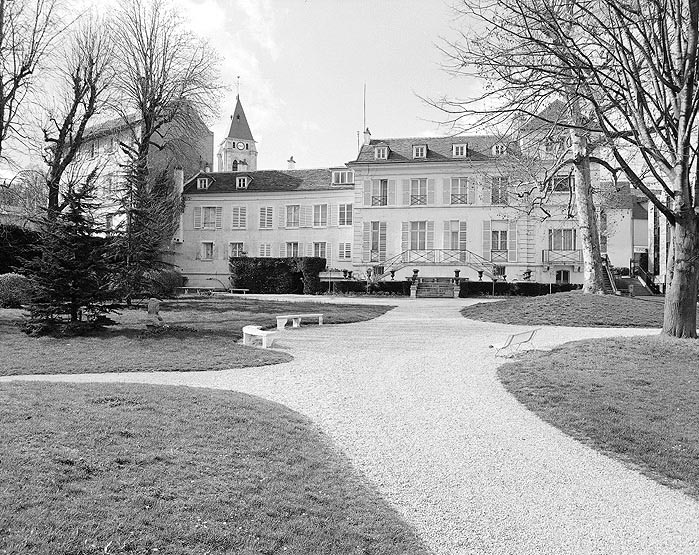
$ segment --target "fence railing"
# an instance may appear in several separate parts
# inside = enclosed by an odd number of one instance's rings
[[[542,250],[542,261],[545,263],[554,265],[558,264],[562,265],[569,264],[577,264],[582,262],[582,250]]]

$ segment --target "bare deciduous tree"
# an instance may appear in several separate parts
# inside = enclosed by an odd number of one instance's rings
[[[20,111],[35,80],[35,73],[47,54],[49,49],[62,30],[58,17],[56,0],[0,0],[0,161],[7,161],[7,143],[8,139],[26,136],[21,125]]]
[[[699,66],[697,52],[699,41],[699,4],[694,0],[494,0],[485,7],[469,2],[464,3],[464,11],[478,18],[488,29],[473,39],[465,32],[453,53],[466,70],[475,59],[483,71],[494,76],[491,86],[479,100],[493,102],[499,115],[506,113],[508,104],[517,103],[512,112],[535,116],[546,102],[558,97],[571,107],[573,117],[567,124],[573,136],[583,139],[573,150],[574,160],[581,160],[587,151],[586,138],[597,132],[604,137],[609,156],[593,159],[615,175],[622,173],[666,217],[672,229],[674,258],[668,278],[663,331],[667,334],[682,337],[696,337],[696,304],[699,281],[699,167],[697,163],[697,114],[699,110]],[[474,112],[472,103],[452,102],[447,108],[461,114]],[[656,194],[650,182],[641,176],[648,172],[664,194]],[[641,164],[634,163],[634,157],[640,154]],[[664,201],[665,194],[670,200],[669,207]]]
[[[87,21],[79,26],[70,37],[64,61],[65,66],[58,68],[60,81],[59,100],[56,106],[47,107],[47,116],[42,129],[44,144],[43,158],[47,166],[48,214],[49,218],[55,218],[62,208],[59,198],[61,180],[71,163],[75,161],[84,142],[86,128],[94,116],[100,113],[108,105],[110,89],[114,74],[112,67],[113,62],[111,41],[106,27],[98,21]]]

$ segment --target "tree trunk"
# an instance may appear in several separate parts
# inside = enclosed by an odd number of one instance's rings
[[[605,292],[602,277],[603,268],[601,254],[597,217],[593,201],[593,193],[591,181],[590,160],[587,151],[587,141],[585,137],[575,130],[571,130],[572,151],[575,161],[575,196],[576,210],[582,250],[584,278],[583,293],[603,294]]]
[[[674,260],[672,261],[671,280],[666,291],[665,299],[663,333],[674,337],[691,338],[696,338],[697,295],[699,283],[699,231],[697,227],[697,219],[692,210],[678,217],[673,232],[673,247]]]

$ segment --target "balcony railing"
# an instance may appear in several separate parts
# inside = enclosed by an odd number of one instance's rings
[[[410,205],[427,205],[427,196],[425,195],[410,195]]]
[[[508,251],[506,250],[491,250],[491,261],[494,262],[507,262],[508,260]]]
[[[370,253],[370,262],[381,262],[381,251],[377,250],[371,250]]]
[[[451,204],[469,204],[468,199],[468,194],[451,194]]]
[[[577,264],[582,262],[582,250],[542,250],[542,262],[552,265],[562,265]]]
[[[387,204],[387,197],[385,196],[372,196],[371,199],[371,206],[386,206]]]

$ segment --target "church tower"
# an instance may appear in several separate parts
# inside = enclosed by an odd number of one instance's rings
[[[218,167],[218,171],[222,172],[241,171],[256,171],[257,167],[257,156],[256,143],[253,137],[243,109],[238,95],[234,113],[231,117],[231,125],[227,136],[220,145],[217,157]]]

